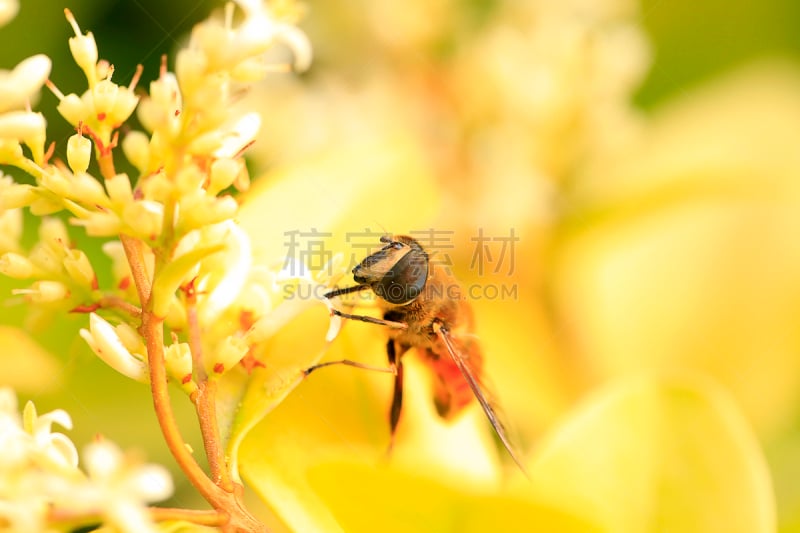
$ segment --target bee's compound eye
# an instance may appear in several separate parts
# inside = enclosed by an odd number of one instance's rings
[[[377,282],[373,286],[373,290],[382,298],[392,304],[401,305],[409,303],[420,295],[426,283],[428,274],[428,262],[427,255],[420,251],[412,250],[406,254]]]

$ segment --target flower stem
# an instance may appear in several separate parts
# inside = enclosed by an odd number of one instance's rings
[[[129,264],[136,289],[142,306],[144,306],[149,300],[152,287],[151,282],[147,274],[145,266],[144,256],[142,248],[142,242],[128,235],[121,234],[120,239]]]
[[[177,508],[171,508],[151,507],[149,510],[151,518],[156,522],[165,521],[185,521],[200,525],[211,526],[220,526],[226,523],[228,517],[225,514],[215,510],[193,510]]]
[[[135,319],[141,317],[141,310],[136,306],[130,303],[126,300],[116,295],[106,295],[97,300],[97,303],[100,307],[108,309],[115,309],[124,313]]]
[[[196,409],[204,445],[213,481],[221,488],[227,492],[233,492],[234,488],[228,467],[221,444],[215,406],[217,385],[216,380],[207,380],[198,384],[198,388],[192,396]]]
[[[186,293],[187,323],[189,342],[191,349],[195,378],[198,388],[190,397],[195,406],[212,480],[225,491],[233,493],[233,485],[221,442],[216,411],[216,396],[217,384],[215,380],[209,380],[203,361],[203,350],[200,327],[197,313],[195,293],[192,286]]]
[[[150,378],[151,391],[157,418],[166,442],[172,454],[185,474],[203,497],[212,502],[217,499],[218,487],[214,484],[200,467],[187,448],[178,428],[169,399],[167,377],[164,357],[163,338],[163,319],[156,317],[150,310],[144,310],[142,317],[141,332],[144,338],[147,349]]]
[[[242,486],[232,482],[224,460],[224,455],[221,448],[215,408],[215,396],[216,386],[208,380],[201,383],[202,390],[196,404],[205,446],[210,466],[217,484],[209,478],[191,454],[180,433],[169,399],[164,347],[164,318],[153,314],[152,285],[144,266],[144,256],[141,242],[129,236],[120,235],[142,306],[140,333],[146,343],[151,391],[157,418],[164,438],[170,451],[183,472],[203,497],[213,506],[221,520],[220,527],[224,533],[243,532],[267,533],[268,529],[247,511],[242,502]]]

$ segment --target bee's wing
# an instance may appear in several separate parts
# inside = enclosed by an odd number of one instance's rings
[[[475,397],[478,401],[496,433],[511,457],[526,477],[529,477],[526,469],[514,449],[506,432],[502,419],[502,415],[496,407],[492,405],[485,390],[485,386],[481,384],[465,359],[455,345],[446,327],[438,323],[434,329],[446,348],[450,356],[467,382]]]

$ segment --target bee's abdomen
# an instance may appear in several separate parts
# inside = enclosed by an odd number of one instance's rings
[[[464,410],[474,399],[474,395],[467,382],[454,362],[446,352],[441,354],[431,348],[418,350],[434,375],[434,403],[438,413],[443,419],[452,419]],[[480,376],[482,369],[482,360],[478,343],[473,341],[466,343],[456,341],[466,362],[468,361],[474,375]]]

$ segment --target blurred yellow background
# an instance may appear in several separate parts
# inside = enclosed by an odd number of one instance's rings
[[[314,46],[315,64],[299,78],[277,73],[269,86],[253,89],[248,101],[264,114],[264,129],[250,156],[254,176],[262,176],[246,198],[242,220],[262,261],[272,266],[287,257],[287,232],[328,231],[325,248],[353,262],[351,232],[442,232],[441,250],[463,283],[483,290],[473,302],[489,375],[525,449],[532,449],[599,387],[623,377],[692,372],[720,387],[755,434],[771,471],[781,532],[800,531],[800,148],[800,5],[790,0],[724,2],[591,0],[549,1],[452,0],[307,3],[302,23]],[[72,335],[86,318],[77,315],[32,332],[45,354],[13,344],[30,342],[5,334],[0,353],[31,353],[22,363],[0,356],[0,383],[7,381],[46,410],[60,406],[73,414],[76,443],[99,430],[124,446],[143,447],[152,458],[171,465],[156,428],[147,389],[108,370]],[[217,3],[82,1],[69,5],[84,29],[94,31],[102,56],[116,65],[115,80],[125,82],[138,62],[145,65],[144,81],[155,77],[161,54],[173,52],[191,26]],[[57,9],[42,0],[23,0],[19,17],[0,31],[0,65],[7,69],[28,55],[44,51],[54,59],[52,78],[63,92],[82,90],[65,42],[70,31]],[[40,104],[61,151],[70,130],[53,111],[56,99],[45,92]],[[479,271],[475,255],[484,235],[494,259]],[[186,434],[195,432],[191,407],[176,394]],[[380,338],[354,342],[380,362]],[[22,325],[19,306],[1,310],[3,324]],[[501,259],[503,238],[514,236],[514,256]],[[29,381],[30,372],[45,372],[47,379]],[[378,385],[377,397],[384,403],[387,390]]]

